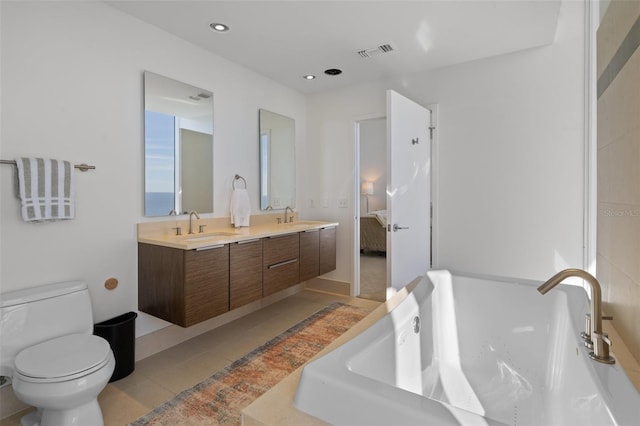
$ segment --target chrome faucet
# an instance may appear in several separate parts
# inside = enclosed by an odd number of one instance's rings
[[[196,211],[191,211],[189,214],[189,229],[188,233],[191,234],[193,234],[193,224],[192,222],[194,214],[196,218],[199,219],[201,219]]]
[[[284,221],[286,223],[292,223],[293,221],[293,217],[294,216],[289,217],[289,220],[287,220],[288,216],[288,211],[292,211],[291,212],[293,216],[294,213],[293,209],[289,206],[286,206],[285,210]]]
[[[591,325],[581,335],[586,341],[586,345],[594,349],[589,355],[593,359],[599,362],[610,364],[616,363],[614,358],[610,356],[609,349],[611,345],[611,341],[608,336],[602,329],[602,315],[601,306],[602,298],[600,285],[596,278],[587,272],[579,269],[566,269],[556,274],[540,286],[538,287],[538,291],[543,295],[560,283],[560,282],[569,277],[576,277],[584,279],[590,286],[591,293],[590,316],[590,320],[586,323]]]

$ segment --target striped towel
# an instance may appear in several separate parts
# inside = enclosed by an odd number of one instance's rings
[[[70,219],[74,218],[75,203],[74,199],[75,187],[75,181],[73,165],[67,161],[38,158],[28,158],[24,157],[16,159],[18,176],[18,194],[21,201],[21,213],[24,221],[42,221],[64,219]]]

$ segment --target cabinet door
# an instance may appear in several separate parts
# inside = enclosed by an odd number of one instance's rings
[[[184,326],[186,327],[229,311],[229,245],[201,250],[193,250],[185,251],[185,282],[184,295],[185,313]]]
[[[183,250],[143,243],[138,243],[138,309],[155,317],[177,324],[182,323],[184,316],[183,292],[184,266]]]
[[[320,275],[336,269],[336,227],[330,227],[320,229],[320,236],[319,271]]]
[[[263,248],[262,240],[254,240],[250,241],[234,243],[230,245],[230,284],[230,309],[234,309],[259,299],[262,297]]]
[[[306,231],[300,233],[300,281],[303,282],[319,275],[319,230],[318,229]]]
[[[267,296],[296,284],[299,282],[299,235],[298,233],[266,238],[263,241],[263,296]]]

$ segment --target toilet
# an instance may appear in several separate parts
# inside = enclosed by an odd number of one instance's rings
[[[45,285],[12,292],[2,293],[0,297],[0,375],[11,377],[12,385],[16,398],[37,409],[21,419],[21,426],[104,425],[103,419],[97,396],[107,384],[115,368],[115,359],[108,342],[103,338],[93,335],[93,317],[88,288],[84,282],[72,281]]]

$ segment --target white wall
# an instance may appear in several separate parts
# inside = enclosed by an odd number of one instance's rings
[[[582,267],[583,231],[584,127],[584,7],[582,2],[563,2],[556,40],[553,45],[376,83],[311,96],[307,102],[308,151],[304,159],[308,175],[320,177],[306,180],[306,196],[317,200],[327,196],[331,202],[328,208],[305,208],[302,213],[340,221],[342,225],[338,234],[338,267],[331,278],[350,282],[352,260],[351,249],[355,198],[353,120],[384,114],[386,89],[392,89],[424,105],[438,103],[438,199],[434,200],[437,216],[436,266],[455,270],[503,276],[542,279],[567,266]],[[336,198],[349,197],[349,209],[337,209]]]
[[[206,217],[228,216],[233,176],[237,173],[246,178],[254,212],[258,212],[258,108],[264,108],[296,119],[296,142],[305,141],[306,98],[298,93],[118,11],[100,2],[1,2],[1,58],[2,120],[0,158],[9,159],[19,156],[44,156],[94,164],[97,170],[77,174],[76,219],[69,221],[40,224],[25,223],[20,218],[19,201],[13,197],[13,171],[11,166],[0,166],[1,234],[0,286],[3,292],[62,280],[81,279],[89,284],[93,302],[95,320],[99,321],[137,308],[137,266],[136,223],[143,221],[143,108],[142,72],[148,70],[214,92],[214,213]],[[102,286],[108,277],[116,277],[121,282],[117,290],[109,291]]]
[[[296,119],[298,197],[302,218],[338,220],[338,267],[327,278],[351,281],[354,204],[359,198],[354,167],[354,121],[385,115],[385,90],[391,88],[423,104],[439,103],[439,147],[438,252],[439,266],[480,273],[541,279],[566,266],[582,266],[582,200],[584,120],[583,3],[564,1],[555,45],[386,81],[306,97],[98,2],[1,2],[1,59],[2,119],[0,158],[7,159],[23,155],[57,157],[96,165],[98,170],[77,174],[77,218],[72,221],[30,225],[20,220],[18,201],[12,197],[12,167],[0,166],[0,283],[2,292],[67,279],[84,279],[90,285],[97,321],[137,308],[136,222],[143,221],[142,71],[149,70],[214,92],[214,217],[227,216],[232,177],[237,173],[246,178],[255,212],[258,205],[257,108],[264,108]],[[109,277],[119,278],[120,286],[112,292],[101,285]],[[337,207],[341,198],[348,199],[348,208]]]

